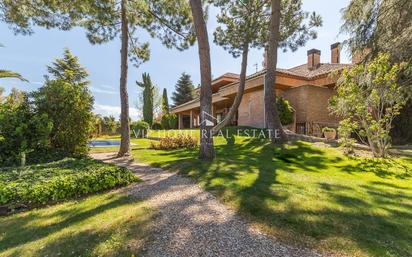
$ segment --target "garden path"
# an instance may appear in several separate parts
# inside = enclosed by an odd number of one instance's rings
[[[263,233],[239,216],[234,211],[218,201],[211,193],[205,191],[190,179],[181,175],[139,163],[127,158],[115,158],[115,153],[98,153],[91,156],[96,159],[126,167],[131,170],[144,181],[134,184],[126,188],[129,195],[146,201],[159,213],[156,217],[152,239],[145,245],[143,256],[237,256],[280,256],[284,257],[319,256],[316,252],[303,248],[294,247],[280,242],[273,237]]]

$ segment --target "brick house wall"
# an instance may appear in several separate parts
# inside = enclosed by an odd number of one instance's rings
[[[243,126],[248,126],[260,128],[264,128],[264,92],[262,89],[257,91],[249,92],[244,94],[241,102],[238,109],[238,125]]]
[[[335,116],[330,114],[330,112],[328,109],[329,99],[335,94],[334,90],[328,88],[310,85],[306,85],[299,87],[290,89],[284,92],[283,92],[282,96],[285,97],[296,111],[296,122],[300,123],[305,122],[338,123],[339,119]]]
[[[331,115],[328,109],[328,104],[330,97],[334,95],[335,91],[329,88],[310,85],[300,86],[301,87],[292,88],[282,92],[280,95],[287,99],[296,112],[296,123],[304,123],[309,122],[331,124],[338,124],[339,119],[333,115]],[[238,124],[241,126],[250,126],[260,128],[264,128],[264,91],[261,90],[245,93],[240,104],[238,111]]]

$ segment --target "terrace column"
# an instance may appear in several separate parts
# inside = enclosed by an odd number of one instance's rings
[[[178,116],[178,129],[182,129],[183,127],[183,115],[179,113]]]
[[[215,108],[213,104],[212,105],[212,116],[215,118],[216,118],[215,115]],[[213,123],[214,121],[214,125],[216,125],[215,119],[214,119]]]
[[[190,129],[194,128],[193,127],[193,110],[190,110]]]

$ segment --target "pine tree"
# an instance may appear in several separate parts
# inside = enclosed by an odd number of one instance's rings
[[[164,87],[162,98],[162,115],[169,114],[169,106],[167,93],[167,89],[165,88]]]
[[[155,88],[148,73],[143,73],[142,76],[142,82],[137,82],[136,80],[136,84],[140,87],[143,88],[143,111],[143,120],[149,124],[151,126],[153,123],[154,100],[154,88]]]
[[[188,48],[195,40],[189,6],[186,0],[161,0],[139,1],[120,0],[94,1],[77,0],[67,1],[56,1],[40,0],[36,1],[14,0],[12,1],[1,1],[0,6],[0,20],[8,24],[17,33],[28,35],[33,33],[32,26],[40,26],[48,28],[58,28],[66,31],[76,27],[81,27],[85,28],[88,40],[93,44],[102,44],[120,38],[121,43],[120,56],[120,98],[121,112],[120,123],[121,141],[118,156],[130,155],[130,148],[129,102],[127,89],[128,57],[136,67],[150,58],[149,42],[140,42],[138,33],[145,30],[153,37],[157,38],[168,48],[176,47],[179,51]]]
[[[279,134],[279,138],[272,136],[271,139],[272,143],[281,143],[287,141],[287,136],[283,129],[276,105],[276,88],[273,86],[276,85],[276,71],[278,56],[278,48],[285,50],[288,48],[294,51],[299,47],[304,45],[310,39],[317,37],[317,32],[313,28],[318,27],[322,25],[322,18],[314,12],[310,15],[302,10],[302,0],[270,0],[271,10],[269,20],[269,26],[265,29],[267,32],[267,69],[264,82],[264,104],[266,128],[273,132],[273,134]]]
[[[86,79],[89,74],[85,67],[80,65],[78,56],[74,56],[68,48],[64,49],[63,57],[55,60],[51,65],[47,66],[48,72],[56,79],[60,79],[65,81],[69,83],[78,84],[90,84]],[[45,75],[46,79],[50,79],[48,75]]]
[[[190,75],[184,72],[179,79],[175,87],[175,92],[173,92],[172,100],[173,100],[175,106],[181,105],[194,99],[194,87]]]
[[[46,84],[33,94],[39,113],[47,115],[53,123],[53,127],[50,136],[51,143],[53,147],[64,150],[70,153],[86,153],[90,135],[93,131],[94,116],[92,112],[93,109],[94,99],[88,87],[89,83],[87,80],[87,70],[78,62],[78,58],[74,56],[66,49],[62,58],[56,59],[52,65],[48,66],[49,75],[46,75]]]
[[[205,114],[212,115],[212,88],[211,69],[210,46],[208,36],[207,25],[205,19],[206,15],[203,9],[203,4],[201,0],[189,0],[190,3],[196,35],[198,43],[198,52],[201,84],[200,91],[200,117],[201,121],[200,126],[200,140],[199,159],[204,160],[213,160],[216,155],[214,147],[213,137],[209,136],[212,128],[211,126],[206,126],[205,118]]]

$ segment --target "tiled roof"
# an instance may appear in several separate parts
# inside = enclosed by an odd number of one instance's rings
[[[228,72],[226,73],[225,73],[221,76],[219,77],[230,77],[235,79],[239,79],[240,75],[235,73]]]
[[[307,79],[312,79],[318,76],[325,75],[330,73],[334,71],[341,70],[347,67],[351,67],[351,64],[341,64],[321,63],[316,69],[310,70],[307,67],[307,63],[301,65],[287,69],[277,68],[277,72]],[[247,80],[266,74],[266,69],[257,72],[248,76],[247,75]],[[239,75],[234,73],[226,73],[220,77],[226,76],[230,76],[234,78],[239,78]],[[222,88],[226,88],[234,86],[240,83],[237,81],[221,87]],[[181,106],[189,104],[193,102],[199,101],[199,96],[193,100],[181,105]],[[197,90],[201,87],[199,87],[194,90]]]
[[[311,70],[307,68],[307,64],[303,64],[289,69],[278,69],[279,72],[283,72],[292,75],[294,75],[307,78],[314,78],[314,77],[322,75],[327,74],[334,71],[343,69],[347,67],[350,67],[350,64],[339,64],[321,63],[318,68]]]
[[[277,68],[277,72],[290,75],[308,79],[316,78],[315,77],[327,74],[334,71],[343,69],[352,65],[350,64],[339,64],[321,63],[317,69],[311,70],[307,69],[307,64],[303,64],[298,66],[287,69],[281,68]],[[249,79],[262,75],[266,73],[266,69],[262,69],[264,70],[259,71],[248,76],[247,75],[247,79]]]

